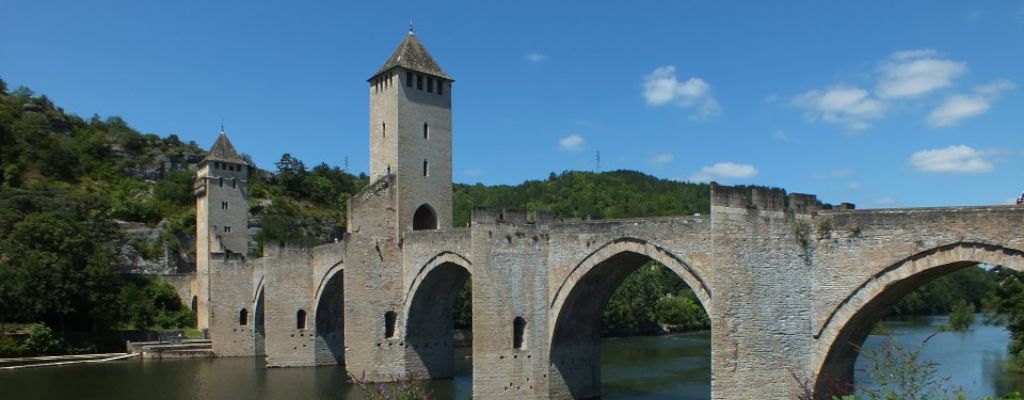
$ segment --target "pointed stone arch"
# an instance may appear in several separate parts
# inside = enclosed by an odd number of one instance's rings
[[[708,313],[711,314],[711,289],[709,285],[695,267],[681,256],[661,246],[652,243],[646,240],[633,237],[623,237],[608,242],[598,248],[579,261],[561,282],[551,302],[549,311],[556,313],[564,304],[567,297],[579,282],[597,266],[620,254],[629,253],[640,255],[661,263],[677,274],[694,292]],[[557,320],[557,315],[553,314],[554,320]]]
[[[265,307],[265,285],[262,277],[261,277],[254,294],[252,304],[253,312],[252,321],[253,347],[254,354],[258,356],[265,355],[266,351]]]
[[[423,377],[436,378],[444,378],[454,376],[454,319],[453,306],[458,293],[471,277],[471,264],[467,258],[454,252],[444,251],[432,257],[420,267],[406,292],[404,309],[399,322],[401,329],[399,333],[405,340],[405,344],[409,350],[407,359],[409,372]]]
[[[424,203],[415,210],[413,217],[413,230],[434,230],[438,229],[438,221],[437,214],[433,207],[426,203]]]
[[[593,398],[601,396],[601,386],[599,353],[601,316],[607,302],[626,277],[651,260],[657,261],[673,271],[685,284],[691,288],[711,319],[715,320],[711,306],[712,292],[707,282],[694,266],[672,251],[643,239],[632,237],[622,237],[610,241],[588,254],[572,268],[559,285],[549,305],[548,316],[549,398]]]
[[[812,366],[815,378],[815,391],[820,394],[830,394],[834,392],[848,390],[853,381],[853,368],[857,355],[856,349],[862,345],[872,327],[885,313],[888,307],[912,291],[938,277],[979,264],[998,266],[1024,272],[1024,251],[999,245],[979,242],[954,242],[914,254],[880,270],[848,293],[839,304],[834,307],[813,334],[815,340]]]
[[[314,365],[345,365],[344,351],[345,347],[344,328],[345,328],[344,309],[344,263],[338,262],[325,273],[318,284],[314,298],[313,318],[314,322]]]

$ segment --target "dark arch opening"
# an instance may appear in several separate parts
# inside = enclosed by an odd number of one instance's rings
[[[429,204],[424,204],[417,208],[413,217],[413,230],[434,230],[438,229],[438,225],[436,213]]]
[[[194,328],[198,328],[198,319],[197,315],[198,307],[198,297],[194,295],[191,300],[190,308],[192,312],[192,316],[191,317],[192,321],[191,326]]]
[[[526,325],[526,321],[522,316],[517,316],[513,322],[513,348],[518,350],[523,349],[524,343],[524,334]]]
[[[856,311],[840,329],[831,344],[814,382],[815,399],[850,394],[863,387],[857,380],[863,379],[867,385],[871,385],[871,371],[876,369],[884,374],[884,367],[910,368],[908,365],[868,365],[856,367],[859,358],[866,362],[880,355],[898,354],[902,351],[915,351],[924,349],[925,344],[917,339],[931,338],[936,328],[928,325],[924,328],[927,332],[915,336],[910,330],[902,332],[900,326],[913,327],[906,321],[924,318],[933,319],[938,315],[949,315],[956,303],[962,301],[975,312],[980,311],[982,300],[989,296],[988,290],[996,290],[998,273],[1018,274],[1004,267],[980,267],[975,261],[961,261],[931,268],[890,284]],[[925,355],[915,362],[918,366],[931,365],[936,368],[944,365],[943,360],[929,360]],[[953,383],[948,384],[943,380],[937,380],[926,387],[932,389],[942,385],[952,389]],[[971,369],[978,366],[960,365],[952,368]],[[861,357],[865,352],[877,355]],[[948,324],[943,330],[956,327]],[[936,345],[933,340],[927,347]],[[944,332],[943,336],[956,333]],[[898,327],[890,331],[891,326]],[[950,374],[938,373],[943,376]]]
[[[385,338],[393,338],[395,335],[395,327],[397,315],[394,311],[388,311],[384,313],[385,327]]]
[[[344,365],[344,280],[343,271],[337,271],[326,283],[322,289],[315,313],[315,329],[314,356],[316,365]]]
[[[306,311],[301,309],[296,312],[296,329],[301,330],[306,329]]]
[[[265,355],[266,338],[265,321],[265,303],[264,288],[260,287],[256,300],[254,308],[255,313],[254,318],[254,354],[258,356]]]
[[[602,337],[650,334],[649,329],[659,329],[661,325],[639,318],[630,318],[628,311],[624,318],[622,312],[635,306],[631,301],[660,301],[664,298],[673,298],[656,291],[637,291],[647,279],[656,279],[671,282],[673,290],[678,289],[678,300],[685,300],[693,312],[700,313],[703,332],[693,333],[696,346],[707,346],[703,353],[689,356],[701,360],[695,363],[681,363],[685,371],[658,372],[668,374],[684,374],[688,376],[706,376],[707,386],[695,388],[688,396],[710,398],[710,334],[707,330],[710,324],[700,300],[676,273],[645,255],[625,250],[597,264],[578,280],[566,297],[557,315],[550,349],[549,396],[553,398],[600,398],[603,392],[601,375],[602,363],[601,354],[603,346],[613,353],[628,350],[601,342]],[[631,380],[652,379],[647,371],[627,378]],[[642,396],[647,388],[632,385],[631,389],[641,390],[630,396]],[[615,297],[616,305],[609,302]]]
[[[248,325],[248,310],[244,308],[242,308],[239,312],[239,325],[243,326]]]
[[[424,276],[411,300],[406,326],[406,345],[414,350],[415,359],[411,361],[410,370],[432,379],[453,377],[455,372],[456,325],[464,326],[465,315],[455,308],[458,302],[461,307],[468,307],[469,283],[470,273],[465,267],[449,262],[436,266]]]

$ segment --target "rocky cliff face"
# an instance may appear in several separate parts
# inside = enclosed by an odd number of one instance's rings
[[[118,268],[119,272],[130,274],[159,275],[190,273],[195,271],[195,235],[181,234],[166,234],[167,226],[166,220],[162,222],[155,227],[151,228],[141,223],[116,221],[124,235],[124,239],[115,245],[120,256]]]

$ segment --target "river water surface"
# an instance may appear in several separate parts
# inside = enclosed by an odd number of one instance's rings
[[[347,383],[344,369],[335,367],[266,369],[262,367],[262,360],[250,358],[232,359],[178,360],[136,360],[98,364],[42,368],[0,372],[0,399],[101,399],[118,400],[141,399],[194,400],[249,399],[283,400],[298,399],[359,399],[363,397],[359,388]],[[605,399],[706,399],[710,398],[710,336],[707,331],[662,336],[606,339],[602,343],[602,371]],[[1024,376],[1008,372],[1002,367],[1009,336],[1003,327],[985,325],[978,323],[967,333],[940,332],[929,341],[923,352],[923,358],[938,363],[938,376],[950,378],[950,384],[965,388],[970,399],[1024,390]],[[882,322],[897,340],[909,347],[915,346],[947,321],[945,317],[920,317]],[[457,356],[457,375],[454,379],[431,382],[430,389],[437,399],[469,399],[471,392],[469,349],[459,349]],[[877,347],[883,338],[872,335],[865,344],[866,349]],[[857,372],[857,382],[868,380],[864,373]],[[862,356],[858,361],[858,369],[864,369],[865,360]]]

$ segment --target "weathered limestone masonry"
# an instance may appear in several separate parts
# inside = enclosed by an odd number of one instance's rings
[[[243,242],[222,227],[245,227],[246,176],[199,169],[197,271],[193,287],[218,356],[266,355],[269,366],[343,365],[351,375],[378,382],[412,375],[433,378],[453,376],[453,303],[460,288],[470,279],[473,287],[473,396],[477,399],[552,399],[593,398],[601,395],[599,348],[601,311],[626,276],[652,259],[668,267],[693,289],[712,321],[711,346],[712,398],[717,399],[793,399],[809,384],[819,393],[839,393],[850,389],[855,351],[888,305],[933,278],[980,262],[1024,271],[1024,208],[1008,206],[878,210],[858,211],[848,204],[829,209],[811,195],[711,185],[711,213],[705,216],[599,221],[554,221],[549,215],[512,210],[474,210],[470,228],[451,228],[451,81],[411,32],[370,82],[371,184],[348,202],[348,232],[342,242],[308,249],[265,243],[265,257],[245,260]],[[222,157],[215,170],[237,155],[223,134],[214,147]],[[220,184],[220,176],[237,178],[241,188]]]
[[[281,247],[273,254],[261,258],[265,278],[266,336],[266,353],[268,366],[280,367],[289,366],[331,365],[343,363],[343,338],[340,325],[328,329],[323,320],[319,327],[315,323],[318,317],[317,290],[325,282],[329,270],[344,268],[345,243],[335,243],[316,247],[311,249],[301,248]],[[323,311],[334,313],[327,318],[340,323],[342,292],[336,290],[325,298]]]

